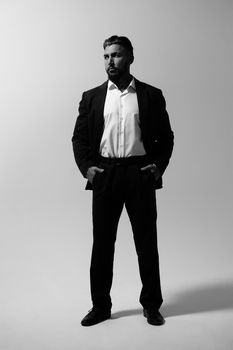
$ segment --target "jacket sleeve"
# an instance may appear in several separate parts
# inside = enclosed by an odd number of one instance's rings
[[[86,178],[87,171],[89,167],[93,165],[90,155],[89,131],[88,128],[88,110],[86,93],[84,92],[81,100],[79,104],[78,115],[75,126],[72,139],[73,149],[75,159],[76,163],[80,170],[83,176]]]

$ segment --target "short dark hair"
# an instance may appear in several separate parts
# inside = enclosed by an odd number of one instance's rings
[[[132,56],[133,58],[133,47],[131,42],[127,37],[123,36],[120,36],[114,35],[108,38],[104,41],[103,46],[104,49],[108,46],[115,44],[121,45],[122,46],[128,50]]]

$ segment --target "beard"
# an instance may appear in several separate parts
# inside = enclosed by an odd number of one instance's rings
[[[121,77],[124,76],[124,72],[120,70],[119,69],[114,67],[111,67],[107,69],[107,74],[109,79],[115,83],[116,82],[118,82]]]

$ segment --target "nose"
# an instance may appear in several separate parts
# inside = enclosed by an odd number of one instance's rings
[[[109,60],[108,65],[109,63],[109,67],[110,66],[114,65],[114,62],[113,57],[110,57]]]

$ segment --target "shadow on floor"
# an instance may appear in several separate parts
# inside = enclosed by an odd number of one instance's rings
[[[212,284],[200,285],[186,290],[182,290],[178,293],[166,304],[165,302],[161,309],[164,316],[167,317],[190,314],[206,312],[231,309],[233,308],[233,281],[226,281],[224,282],[217,282]]]
[[[112,314],[112,319],[114,319],[130,316],[141,314],[142,314],[142,308],[137,308],[139,309],[134,309],[124,310],[113,313]]]
[[[192,288],[180,291],[180,293],[177,292],[171,299],[168,303],[164,303],[161,309],[161,313],[166,317],[169,317],[182,315],[198,313],[215,311],[222,310],[233,309],[233,281],[225,281],[227,282],[222,282],[197,286]],[[112,314],[113,319],[130,316],[142,314],[142,307],[137,309],[124,310],[119,311]]]

